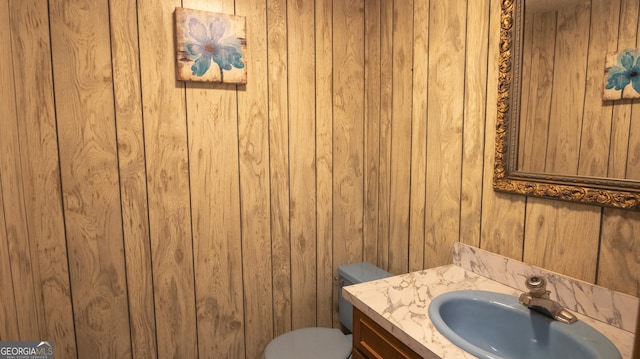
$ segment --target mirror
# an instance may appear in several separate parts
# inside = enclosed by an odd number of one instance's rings
[[[498,90],[498,103],[494,181],[494,190],[499,191],[628,209],[640,210],[640,99],[602,100],[605,83],[605,61],[609,53],[640,47],[636,40],[639,26],[638,12],[621,9],[619,1],[603,0],[502,0]]]

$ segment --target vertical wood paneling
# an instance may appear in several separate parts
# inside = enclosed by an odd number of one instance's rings
[[[239,164],[240,182],[243,274],[245,318],[245,358],[258,358],[273,335],[272,266],[271,262],[270,221],[269,165],[268,112],[267,43],[266,2],[262,0],[236,0],[236,13],[247,18],[247,42],[248,84],[237,93],[238,99]]]
[[[602,104],[602,86],[601,73],[604,61],[601,48],[612,52],[620,48],[620,41],[627,44],[623,48],[628,47],[637,37],[633,26],[637,26],[637,7],[635,3],[624,3],[620,13],[621,2],[605,2],[593,0],[589,10],[583,3],[573,10],[561,12],[557,18],[558,24],[552,26],[540,21],[543,16],[536,16],[532,39],[540,46],[533,50],[536,58],[531,61],[532,68],[545,68],[546,72],[536,71],[538,77],[525,80],[536,96],[529,96],[529,103],[524,103],[522,110],[537,121],[528,121],[520,135],[521,143],[525,142],[524,151],[528,153],[525,169],[536,171],[544,169],[544,161],[535,161],[545,157],[545,153],[555,154],[558,159],[547,158],[548,168],[555,168],[557,172],[570,172],[578,162],[577,173],[582,175],[607,176],[607,163],[619,176],[634,177],[627,167],[633,160],[633,121],[628,119],[634,115],[629,102],[620,101]],[[609,209],[592,208],[571,204],[558,204],[543,200],[528,200],[527,209],[524,261],[593,282],[596,278],[608,278],[621,271],[620,265],[610,260],[604,260],[607,247],[613,252],[633,240],[617,232],[615,241],[604,232],[610,221],[617,224]],[[552,111],[559,113],[553,116],[565,119],[559,127],[552,127],[547,137],[548,114],[547,99],[551,99]],[[580,71],[573,73],[553,71],[555,78],[552,83],[545,82],[544,78],[551,78],[552,69],[583,64],[586,59],[586,72]],[[620,24],[620,14],[635,25]],[[550,25],[557,20],[554,12],[547,19]],[[539,144],[538,152],[530,151],[530,144]],[[589,21],[591,29],[588,33],[583,32]],[[566,256],[567,252],[576,253],[575,258]],[[550,141],[548,149],[544,139],[548,137]],[[625,7],[633,8],[632,12],[624,11]],[[608,154],[611,145],[613,155]],[[602,249],[598,255],[598,245]],[[620,162],[613,165],[610,161]],[[612,110],[615,115],[612,122]]]
[[[595,282],[599,234],[601,208],[597,207],[536,198],[530,198],[528,202],[525,223],[525,243],[523,260],[528,263],[592,283]]]
[[[4,166],[0,172],[0,289],[0,301],[2,305],[0,311],[0,341],[20,339],[20,334],[18,326],[18,315],[16,311],[15,290],[11,273],[11,261],[8,242],[8,233],[5,221],[5,187],[2,180],[6,176],[12,176],[12,172],[5,172]],[[8,65],[0,67],[0,108],[2,108],[2,116],[0,116],[0,126],[4,129],[8,128],[11,123],[17,123],[16,104],[14,89],[13,67],[7,64],[12,64],[10,15],[8,3],[0,5],[0,47],[7,50],[0,52],[0,63]],[[13,134],[8,131],[1,131],[0,136],[0,143],[8,142]],[[2,163],[6,157],[3,150]],[[11,193],[7,187],[7,192]]]
[[[49,338],[55,338],[56,354],[71,358],[77,356],[74,316],[72,310],[67,245],[65,235],[58,150],[58,137],[54,105],[52,69],[50,43],[49,9],[47,3],[39,0],[11,1],[10,6],[12,32],[13,66],[14,78],[20,78],[14,83],[18,125],[20,130],[21,157],[23,173],[22,180],[24,186],[29,236],[34,239],[31,243],[37,246],[37,254],[40,278],[41,296],[45,312],[46,332],[41,334]]]
[[[551,173],[578,174],[579,170],[581,139],[579,135],[585,123],[584,119],[586,108],[585,104],[588,87],[587,74],[590,39],[584,35],[584,29],[589,27],[592,13],[590,5],[586,3],[560,10],[544,23],[547,27],[557,21],[554,32],[548,32],[549,37],[553,36],[554,42],[543,36],[537,43],[542,47],[535,47],[531,50],[543,60],[546,53],[554,53],[553,60],[546,58],[553,67],[553,76],[551,86],[538,84],[531,87],[531,93],[539,94],[538,86],[547,90],[551,99],[550,114],[542,110],[538,118],[544,123],[546,136],[530,137],[538,135],[533,131],[528,132],[527,139],[547,138],[548,142],[546,148],[539,146],[546,154],[544,167],[534,166],[535,170],[544,170]],[[601,209],[597,207],[532,198],[527,201],[525,224],[525,244],[523,258],[525,262],[539,266],[591,282],[595,282]],[[537,95],[530,105],[531,110],[540,111],[541,106],[537,106]],[[563,120],[546,122],[549,117]],[[567,258],[565,253],[573,253],[576,257]],[[598,103],[601,93],[591,103]],[[576,70],[570,71],[560,71],[570,67]],[[544,76],[535,79],[544,83]],[[601,79],[600,75],[594,75],[594,79]],[[530,162],[536,164],[536,159],[532,158]]]
[[[3,98],[0,125],[2,129],[0,136],[0,188],[3,192],[3,238],[7,247],[6,260],[9,277],[5,280],[13,282],[13,297],[9,303],[15,301],[15,312],[18,328],[18,337],[39,337],[44,331],[44,309],[40,300],[40,276],[38,270],[36,244],[32,242],[28,232],[22,177],[21,158],[19,130],[14,90],[14,76],[9,70],[3,72],[0,84]],[[7,6],[3,12],[6,17],[2,27],[0,41],[4,41],[11,49],[10,36],[11,32]],[[8,50],[2,57],[2,64],[10,64],[14,61],[11,57],[12,52]],[[12,68],[7,66],[7,70]]]
[[[186,91],[187,106],[191,199],[194,257],[198,347],[199,357],[223,357],[244,358],[244,322],[243,303],[239,183],[237,134],[237,101],[235,85],[188,83]],[[234,1],[215,1],[183,0],[183,7],[225,13],[234,13]]]
[[[640,107],[637,102],[632,104],[631,121],[629,135],[629,144],[625,174],[625,178],[635,180],[640,179],[640,123]]]
[[[274,336],[290,331],[292,327],[291,298],[291,255],[289,221],[290,216],[289,205],[289,125],[287,75],[288,71],[287,56],[287,0],[268,0],[267,5],[268,64],[269,108],[269,144],[271,219],[271,252],[273,291],[273,326]]]
[[[636,323],[636,329],[635,333],[636,333],[635,337],[634,346],[634,350],[632,356],[633,358],[637,358],[640,357],[640,320],[637,320]],[[639,302],[638,309],[638,313],[640,313],[640,303]],[[639,315],[639,319],[640,319],[640,314]]]
[[[163,358],[197,357],[197,339],[192,237],[189,195],[189,164],[187,154],[186,110],[183,84],[175,81],[173,46],[174,10],[181,2],[138,1],[138,19],[140,46],[140,62],[146,157],[152,268],[157,333],[158,357]]]
[[[56,92],[58,121],[61,142],[66,144],[60,148],[67,228],[70,246],[71,277],[74,282],[76,325],[79,329],[78,344],[80,355],[125,356],[129,351],[127,343],[121,340],[120,332],[128,332],[128,317],[113,318],[105,310],[112,307],[116,312],[127,313],[124,285],[122,259],[122,239],[119,232],[121,225],[118,205],[117,178],[115,155],[115,138],[113,130],[113,99],[108,96],[111,84],[108,43],[108,37],[100,36],[92,29],[103,30],[109,26],[103,22],[85,22],[89,17],[83,11],[107,14],[104,8],[75,8],[70,4],[56,3],[51,8],[53,47],[53,56],[57,59],[54,68],[60,90]],[[87,65],[78,60],[85,57],[99,59]],[[99,337],[103,338],[102,342],[95,341]],[[110,350],[117,347],[117,353]]]
[[[459,239],[460,222],[462,147],[463,112],[464,98],[464,77],[458,75],[465,71],[466,4],[461,1],[452,2],[432,1],[430,5],[430,38],[439,40],[430,43],[430,51],[428,92],[429,100],[427,138],[426,223],[425,265],[430,267],[451,263],[453,243]]]
[[[85,4],[53,2],[50,7],[53,68],[56,85],[55,89],[57,122],[60,142],[66,144],[59,147],[66,230],[68,244],[78,353],[80,357],[96,356],[125,358],[131,356],[130,332],[123,250],[122,226],[116,148],[113,89],[108,16],[109,10],[106,3]]]
[[[589,51],[588,62],[585,105],[582,128],[580,154],[578,171],[579,175],[597,176],[602,177],[606,176],[608,153],[611,131],[612,108],[608,106],[602,106],[602,90],[603,84],[601,79],[605,58],[600,51]],[[611,40],[617,38],[619,16],[620,0],[591,0],[591,21],[589,49],[605,49],[609,52],[616,52],[616,42]]]
[[[640,297],[640,260],[640,249],[637,234],[640,229],[640,213],[606,208],[604,212],[604,217],[601,230],[601,243],[600,247],[597,277],[597,284],[628,294]]]
[[[492,186],[494,158],[497,105],[498,71],[498,57],[499,31],[492,29],[489,33],[489,47],[487,84],[486,107],[484,166],[480,248],[515,259],[522,260],[524,223],[524,207],[523,198],[513,195],[494,192]],[[500,25],[500,0],[491,0],[490,9],[489,28],[494,29]]]
[[[364,1],[334,1],[333,9],[334,41],[333,63],[334,103],[333,109],[334,115],[333,129],[334,191],[334,241],[333,252],[335,273],[339,264],[362,261],[363,239],[363,184],[364,98],[363,82],[364,76]]]
[[[338,265],[362,261],[363,243],[364,158],[364,83],[364,1],[333,1],[333,50],[332,54],[333,72],[333,176],[333,273],[337,273]],[[333,302],[337,304],[339,287],[335,289]],[[333,316],[336,324],[337,317]]]
[[[338,265],[362,261],[364,242],[363,237],[364,163],[364,74],[364,0],[355,1],[333,1],[333,50],[332,55],[333,65],[333,146],[332,150],[333,158],[333,265],[332,272],[337,273]],[[333,295],[334,309],[338,301],[338,286]],[[334,317],[334,325],[337,325],[337,317]]]
[[[292,328],[314,326],[316,322],[316,226],[315,216],[316,206],[316,192],[308,187],[316,182],[315,143],[311,142],[315,136],[315,111],[308,110],[315,108],[315,61],[314,2],[293,0],[288,2],[287,10],[288,38],[288,76],[294,80],[289,82],[289,116],[293,120],[289,122],[290,156],[289,170],[290,196],[291,263],[292,297],[291,305],[292,311]]]
[[[637,3],[605,2],[595,0],[590,2],[575,4],[565,9],[532,15],[525,18],[525,41],[530,41],[524,49],[523,70],[523,100],[521,104],[522,121],[519,130],[519,167],[526,171],[538,172],[545,171],[567,174],[606,177],[608,169],[616,172],[615,177],[634,178],[639,157],[634,134],[640,126],[635,125],[632,101],[602,101],[602,71],[604,64],[603,53],[616,51],[621,48],[634,47],[637,40],[638,17]],[[549,121],[549,118],[562,118],[564,121]],[[632,7],[631,11],[625,11],[625,7]],[[569,68],[573,71],[560,71]]]
[[[550,113],[546,116],[553,118],[559,118],[563,121],[550,121],[548,136],[547,158],[545,171],[549,173],[560,173],[577,174],[578,168],[580,141],[580,137],[576,135],[580,130],[582,123],[585,95],[586,71],[589,40],[584,34],[584,29],[589,28],[590,12],[589,3],[558,10],[557,20],[553,80],[553,94]],[[561,71],[571,67],[573,71]]]
[[[413,58],[413,1],[393,1],[393,63],[391,69],[393,78],[392,89],[391,159],[391,169],[392,176],[390,185],[389,266],[390,272],[395,274],[406,273],[409,267],[409,222],[411,163],[411,142],[412,80],[411,70]]]
[[[316,200],[317,284],[317,310],[316,317],[318,326],[332,327],[336,321],[335,310],[333,299],[334,288],[338,290],[336,283],[333,279],[335,275],[332,255],[334,239],[333,226],[333,115],[332,107],[333,101],[332,93],[333,89],[333,32],[332,23],[333,0],[316,0],[315,14],[316,62],[315,78],[316,84],[316,106],[315,111],[316,131],[315,135],[316,147]]]
[[[426,161],[427,153],[426,149],[427,131],[427,85],[429,78],[428,70],[429,58],[429,14],[430,0],[413,0],[413,53],[412,60],[413,64],[411,130],[411,158],[409,228],[409,256],[408,261],[409,271],[424,269],[425,207],[426,173]]]
[[[379,193],[378,198],[378,265],[385,270],[389,270],[390,233],[389,229],[390,223],[390,201],[392,170],[391,172],[392,130],[393,79],[393,32],[394,16],[393,1],[382,1],[381,6],[380,24],[381,30],[380,42],[381,46],[380,85],[380,106],[381,110],[380,125],[379,151],[380,155],[379,163],[378,188]]]
[[[462,168],[461,196],[460,203],[461,212],[460,231],[460,241],[470,245],[479,246],[480,242],[480,227],[482,211],[482,185],[484,164],[482,159],[485,146],[484,132],[485,128],[485,116],[487,109],[486,99],[487,85],[487,66],[489,46],[488,34],[493,30],[489,28],[490,0],[467,1],[467,19],[465,70],[464,108]]]
[[[21,158],[17,118],[15,108],[15,99],[12,95],[7,97],[12,103],[6,104],[7,113],[0,122],[2,130],[0,141],[0,188],[6,189],[3,194],[5,231],[11,275],[15,289],[15,303],[20,337],[31,338],[37,338],[44,329],[43,315],[44,311],[40,299],[40,277],[37,263],[33,262],[37,260],[36,244],[32,244],[28,233],[22,178]]]
[[[638,243],[637,234],[640,227],[640,215],[636,212],[631,212],[605,208],[603,211],[597,281],[599,285],[640,297],[640,247]],[[640,178],[638,174],[638,161],[637,149],[634,145],[638,140],[636,135],[639,127],[636,120],[640,117],[640,110],[637,103],[630,106],[620,106],[631,112],[631,128],[628,134],[618,128],[622,122],[624,128],[625,121],[620,121],[619,116],[624,116],[625,112],[614,106],[612,122],[612,141],[618,140],[620,136],[629,136],[627,160],[625,170],[627,178]],[[618,49],[622,49],[630,46],[633,36],[633,16],[636,15],[636,48],[640,43],[640,38],[637,33],[640,28],[640,3],[636,1],[629,1],[621,0],[621,13]],[[617,161],[621,156],[609,154],[609,175],[616,175],[622,173],[618,162],[612,165],[612,161]],[[636,352],[640,351],[640,348],[636,348]],[[636,337],[640,336],[636,332]],[[614,149],[613,154],[617,153]]]
[[[629,144],[625,174],[625,178],[635,180],[640,180],[640,108],[640,104],[637,100],[631,103],[631,116],[629,136]],[[636,44],[635,48],[640,48],[640,36],[636,35]],[[636,34],[640,33],[640,13],[639,15],[637,26],[638,26]]]
[[[364,246],[364,260],[376,264],[378,255],[379,221],[379,191],[380,129],[381,105],[380,101],[381,87],[381,18],[381,0],[365,1],[365,115],[364,160],[365,167],[364,196],[364,212],[363,226]]]
[[[607,176],[614,178],[625,178],[626,170],[629,141],[631,114],[631,100],[618,101],[614,106],[613,111],[610,146],[609,151]],[[621,51],[625,49],[635,48],[638,34],[638,21],[640,21],[640,0],[621,0],[621,5],[618,38],[617,51]]]
[[[534,47],[534,36],[539,35],[541,31],[534,31],[534,21],[539,15],[532,11],[525,13],[523,20],[522,50],[521,75],[522,73],[523,84],[520,89],[520,116],[522,120],[522,124],[519,128],[518,158],[520,158],[520,164],[524,161],[525,153],[524,149],[527,145],[531,146],[531,141],[527,141],[527,134],[528,128],[526,119],[530,108],[528,104],[536,99],[537,88],[532,84],[535,80],[532,79],[532,70],[537,69],[536,74],[543,69],[531,65],[536,61],[532,57],[537,53],[533,52]],[[532,124],[534,121],[530,121]]]
[[[0,310],[0,340],[4,341],[20,339],[14,293],[16,289],[14,288],[11,275],[9,252],[6,233],[4,206],[2,187],[0,185],[0,277],[0,286],[3,290],[0,293],[0,299],[2,303]],[[3,15],[0,15],[1,20]]]
[[[555,40],[557,17],[553,11],[549,13],[533,14],[525,19],[531,23],[524,25],[531,29],[532,34],[524,40],[530,40],[523,49],[523,89],[520,113],[521,119],[519,130],[519,165],[522,170],[539,172],[544,171],[546,159],[547,144],[548,140],[549,114],[552,101],[555,48]]]
[[[493,172],[500,0],[464,1],[431,0],[397,1],[295,0],[144,1],[128,3],[99,0],[87,5],[51,0],[52,32],[47,2],[10,0],[0,11],[0,59],[11,66],[0,68],[0,86],[4,128],[0,163],[0,339],[16,339],[32,328],[56,344],[56,353],[69,358],[91,354],[124,357],[211,357],[258,358],[273,336],[303,325],[338,326],[336,272],[339,264],[364,260],[397,273],[451,262],[451,242],[458,240],[638,296],[636,238],[640,218],[633,212],[533,199],[494,192],[491,186]],[[173,13],[175,5],[247,16],[248,84],[243,86],[175,82]],[[600,19],[605,1],[593,0],[590,47],[617,33],[616,14]],[[613,139],[633,127],[634,110],[617,109]],[[622,12],[637,20],[637,0],[620,0]],[[588,71],[595,73],[602,58],[589,51]],[[628,25],[619,37],[636,45],[637,38]],[[586,83],[587,98],[595,97],[599,83]],[[632,144],[624,155],[629,169],[634,162]],[[27,282],[30,297],[15,304]],[[67,230],[65,234],[61,185],[64,189]],[[19,317],[39,318],[40,322],[19,323]],[[585,118],[602,116],[585,106]],[[58,113],[53,109],[55,84]]]
[[[136,358],[157,358],[157,349],[155,337],[156,329],[154,311],[150,240],[149,232],[143,127],[138,46],[137,14],[135,4],[131,2],[109,2],[110,10],[112,57],[116,123],[120,185],[127,282],[131,334],[132,356]]]
[[[192,218],[194,249],[196,302],[198,338],[216,338],[216,340],[198,340],[199,357],[244,357],[244,342],[242,270],[240,223],[237,132],[236,112],[237,104],[233,86],[188,84],[187,90],[191,192]]]

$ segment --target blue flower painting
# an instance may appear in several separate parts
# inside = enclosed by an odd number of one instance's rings
[[[612,53],[607,56],[605,70],[605,87],[603,97],[605,100],[628,99],[640,98],[640,49],[628,49],[616,53]]]
[[[180,8],[176,8],[177,79],[184,81],[198,81],[246,84],[246,55],[245,22],[244,17]]]

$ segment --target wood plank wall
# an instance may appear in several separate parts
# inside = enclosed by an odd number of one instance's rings
[[[126,1],[2,0],[0,12],[0,340],[54,340],[57,358],[152,358],[259,358],[266,344],[277,334],[308,325],[337,326],[335,273],[339,264],[367,260],[396,274],[450,263],[453,242],[460,241],[634,295],[640,295],[640,254],[635,235],[640,229],[640,213],[499,194],[491,189],[496,102],[499,1],[393,0],[242,0]],[[249,78],[246,86],[187,83],[174,81],[173,10],[178,6],[247,16]],[[622,6],[638,9],[637,0],[621,0]]]

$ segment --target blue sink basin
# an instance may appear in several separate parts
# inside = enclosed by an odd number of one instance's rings
[[[519,303],[517,297],[501,293],[473,290],[462,290],[443,294],[434,298],[429,307],[429,315],[436,328],[449,340],[466,351],[480,358],[497,359],[501,358],[534,359],[569,358],[584,359],[612,359],[621,358],[619,351],[606,337],[592,327],[580,321],[570,324],[561,323],[531,310]]]

